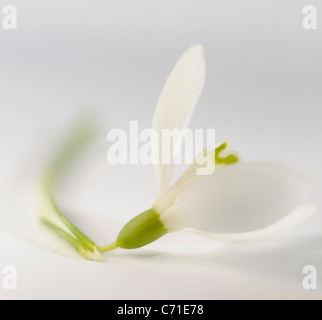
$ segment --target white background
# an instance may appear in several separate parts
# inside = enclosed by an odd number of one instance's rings
[[[321,163],[322,49],[321,38],[322,6],[320,1],[285,0],[201,1],[192,0],[135,1],[61,0],[1,1],[0,6],[14,4],[18,12],[18,30],[6,31],[0,28],[0,144],[1,148],[0,167],[0,281],[3,277],[1,270],[6,265],[16,265],[18,274],[18,289],[13,291],[0,290],[0,298],[122,299],[322,298],[322,292],[303,290],[303,266],[313,264],[322,275]],[[151,206],[157,189],[152,166],[111,166],[106,162],[107,132],[113,128],[129,129],[129,121],[138,119],[141,130],[150,126],[156,102],[167,75],[182,52],[195,43],[202,43],[205,47],[207,66],[207,83],[191,124],[192,128],[215,128],[218,142],[229,137],[232,148],[239,151],[244,160],[272,160],[292,166],[308,176],[312,183],[311,198],[317,209],[314,217],[293,229],[250,242],[221,244],[186,233],[172,234],[149,246],[133,251],[116,251],[106,255],[106,261],[100,264],[66,257],[39,247],[32,239],[32,222],[37,214],[37,195],[34,191],[41,168],[54,151],[59,139],[84,109],[100,114],[101,130],[96,146],[76,168],[60,193],[60,202],[70,217],[98,243],[103,244],[113,240],[126,221]],[[318,11],[318,30],[303,30],[303,6],[314,3]]]

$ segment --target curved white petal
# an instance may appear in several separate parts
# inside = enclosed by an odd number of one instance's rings
[[[308,204],[308,183],[300,174],[286,167],[270,163],[240,163],[223,167],[215,171],[213,175],[201,177],[184,190],[171,207],[160,216],[166,228],[172,231],[187,227],[214,233],[243,233],[265,228],[284,218],[299,207]]]
[[[213,233],[205,232],[198,230],[190,228],[189,231],[197,234],[203,237],[212,239],[217,241],[224,242],[247,241],[252,240],[256,238],[263,237],[270,233],[275,232],[289,228],[294,226],[305,220],[311,216],[316,210],[315,206],[310,204],[299,207],[283,218],[270,226],[253,231],[249,232],[235,233]]]
[[[159,189],[159,193],[163,193],[169,186],[171,181],[172,168],[172,164],[162,164],[162,152],[169,152],[172,150],[162,150],[162,131],[165,129],[182,131],[187,125],[191,117],[205,83],[205,63],[203,46],[199,45],[195,45],[186,51],[181,57],[173,69],[168,78],[163,89],[156,108],[152,126],[157,135],[152,138],[152,155],[155,166],[155,170]],[[173,146],[175,147],[179,139],[177,136],[173,140]]]

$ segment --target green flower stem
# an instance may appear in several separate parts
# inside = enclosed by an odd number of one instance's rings
[[[48,220],[44,219],[41,219],[41,222],[53,231],[68,243],[77,252],[85,258],[89,260],[99,261],[103,261],[103,258],[95,252],[89,250],[80,240],[76,239],[66,232]]]
[[[94,252],[94,250],[98,248],[97,247],[94,242],[76,227],[62,212],[55,201],[52,197],[48,195],[47,200],[54,211],[67,228],[73,233],[76,238],[80,240],[83,245],[89,249]]]
[[[99,248],[100,252],[104,253],[110,251],[111,251],[118,248],[119,247],[116,240],[115,242],[114,240],[114,242],[108,245],[104,246],[103,246]]]
[[[71,135],[66,144],[62,147],[60,151],[51,163],[44,175],[42,182],[42,192],[45,202],[67,228],[75,237],[63,230],[47,219],[41,219],[41,222],[62,238],[80,254],[87,259],[99,261],[103,260],[99,247],[87,236],[82,232],[63,214],[52,195],[52,190],[58,179],[61,177],[68,166],[72,161],[80,152],[89,141],[93,134],[93,127],[85,123],[83,123],[78,125]]]
[[[65,231],[58,227],[54,224],[48,220],[44,219],[41,219],[41,222],[45,225],[51,229],[62,238],[68,242],[76,251],[79,251],[79,247],[84,245],[82,243],[82,242],[77,239],[76,239],[69,234]]]
[[[90,123],[82,121],[77,124],[70,134],[66,142],[62,145],[60,149],[55,156],[48,167],[43,177],[42,183],[45,189],[51,190],[52,187],[56,182],[64,173],[68,168],[73,161],[81,153],[92,138],[95,130],[94,126]]]
[[[87,236],[76,227],[61,211],[58,207],[55,201],[49,194],[50,193],[45,193],[46,200],[50,207],[55,213],[56,215],[62,222],[67,228],[76,238],[73,237],[68,233],[57,226],[53,223],[46,219],[40,219],[41,222],[62,238],[70,245],[80,254],[85,258],[91,260],[99,261],[103,261],[103,258],[99,249],[97,245]]]

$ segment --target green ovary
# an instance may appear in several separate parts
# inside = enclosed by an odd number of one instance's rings
[[[123,227],[118,236],[115,245],[118,247],[126,249],[133,249],[141,247],[146,245],[158,239],[168,233],[168,230],[164,226],[161,220],[159,215],[155,209],[151,208],[135,217],[131,220]]]

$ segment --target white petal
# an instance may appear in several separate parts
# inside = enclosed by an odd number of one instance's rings
[[[171,130],[177,129],[181,131],[186,127],[191,117],[205,83],[205,63],[203,47],[200,45],[195,45],[185,52],[181,57],[170,74],[163,89],[157,105],[153,121],[153,128],[161,140],[163,128]],[[172,172],[172,164],[162,164],[162,143],[158,143],[154,136],[152,144],[152,154],[155,165],[156,176],[158,183],[159,193],[163,193],[170,185]],[[173,143],[174,148],[178,140],[174,138]]]
[[[174,203],[161,217],[166,227],[171,231],[183,228],[189,227],[208,232],[219,233],[238,233],[249,232],[268,227],[280,220],[301,206],[308,204],[308,183],[301,175],[289,168],[269,163],[240,163],[223,167],[215,171],[214,175],[201,177],[184,190]]]
[[[316,209],[314,205],[306,205],[298,208],[293,211],[285,217],[270,226],[253,231],[249,232],[235,233],[213,233],[205,232],[194,229],[188,230],[199,235],[203,237],[208,238],[222,242],[246,241],[265,236],[270,233],[275,232],[289,228],[294,226],[302,222],[308,218],[314,213]]]

